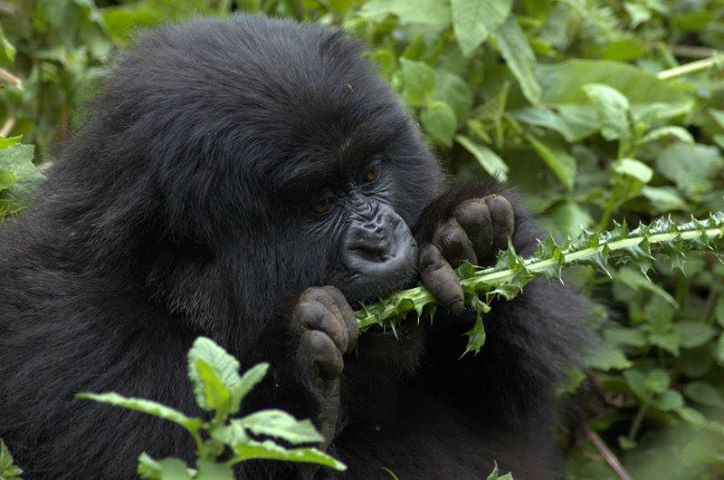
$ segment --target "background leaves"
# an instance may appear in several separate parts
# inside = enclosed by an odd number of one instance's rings
[[[42,169],[53,160],[54,150],[77,128],[83,105],[93,94],[117,47],[130,47],[135,30],[200,14],[224,16],[240,11],[295,18],[341,28],[368,46],[367,55],[397,92],[457,184],[494,177],[516,184],[523,200],[558,238],[579,233],[582,228],[611,228],[613,220],[646,223],[664,213],[679,221],[724,209],[724,83],[719,52],[724,45],[724,6],[719,0],[469,0],[96,0],[0,0],[0,135],[0,216],[20,214],[42,177],[31,161]],[[565,391],[574,392],[580,416],[567,434],[569,479],[608,479],[617,477],[590,439],[597,434],[635,478],[714,478],[724,475],[724,408],[719,400],[724,391],[724,268],[710,255],[688,255],[686,265],[675,254],[671,262],[651,261],[650,282],[637,268],[609,267],[611,278],[595,275],[589,267],[572,268],[565,280],[603,303],[594,320],[605,344],[588,359],[594,373],[573,372]],[[22,144],[8,138],[23,135]]]

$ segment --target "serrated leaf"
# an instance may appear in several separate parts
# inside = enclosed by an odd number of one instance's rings
[[[461,357],[466,355],[471,352],[475,355],[477,355],[484,345],[486,340],[486,334],[482,316],[483,315],[479,314],[476,317],[473,327],[463,334],[468,337],[468,341],[465,350],[462,354]]]
[[[512,7],[512,0],[451,0],[452,20],[456,39],[464,55],[468,56],[476,48],[493,32],[504,22],[509,15]]]
[[[1,438],[0,440],[0,479],[5,480],[21,480],[19,476],[23,471],[23,470],[16,466],[9,450]]]
[[[317,443],[325,440],[309,420],[297,420],[289,414],[280,410],[263,410],[249,415],[240,419],[231,421],[232,423],[237,422],[244,428],[254,434],[269,436],[282,439],[292,444],[313,443]]]
[[[318,464],[342,471],[347,469],[346,465],[323,452],[314,448],[301,448],[287,449],[269,440],[261,442],[251,441],[244,444],[240,444],[234,447],[235,459],[242,461],[254,459],[265,459]]]
[[[519,84],[524,95],[529,102],[535,105],[540,104],[542,90],[534,73],[536,65],[536,58],[525,34],[516,19],[515,15],[510,15],[507,19],[494,34],[497,46]]]
[[[234,400],[240,403],[253,388],[264,379],[269,367],[269,363],[260,363],[245,372],[242,376],[238,384],[231,389],[232,397]]]
[[[507,181],[508,167],[502,159],[494,152],[490,149],[475,142],[463,135],[456,135],[455,140],[463,146],[467,151],[471,153],[487,173],[501,181]]]
[[[131,397],[125,397],[113,392],[109,393],[98,394],[90,393],[78,393],[75,398],[91,400],[112,405],[147,414],[170,421],[179,425],[192,432],[196,432],[203,424],[202,420],[195,417],[189,417],[177,410],[154,401]]]
[[[232,414],[238,412],[240,399],[231,393],[237,389],[241,379],[238,373],[239,367],[238,361],[210,339],[205,337],[199,337],[194,342],[188,354],[188,375],[192,382],[197,404],[206,411],[221,410],[227,414]]]

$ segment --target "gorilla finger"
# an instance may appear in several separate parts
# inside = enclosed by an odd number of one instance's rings
[[[328,307],[319,301],[310,300],[312,301],[304,301],[298,304],[295,310],[297,320],[308,329],[320,331],[332,339],[339,350],[346,351],[348,346],[348,338],[346,328],[341,317],[337,318],[328,308]]]
[[[359,335],[359,329],[355,315],[349,303],[342,292],[338,288],[331,286],[327,286],[326,288],[330,295],[335,301],[336,305],[338,306],[347,329],[349,348],[353,347],[356,343]]]
[[[472,243],[473,248],[479,261],[482,262],[494,253],[492,248],[494,235],[493,226],[488,206],[483,198],[474,198],[462,202],[455,210],[454,215],[467,234]]]
[[[421,278],[423,283],[431,292],[438,302],[450,309],[453,314],[457,315],[463,312],[464,308],[464,294],[456,274],[449,263],[443,258],[438,248],[434,245],[430,244],[425,247],[420,255],[420,262]]]
[[[344,364],[342,354],[329,336],[320,331],[310,331],[305,333],[310,350],[311,355],[323,378],[330,380],[338,377],[343,370]]]
[[[508,200],[501,195],[490,195],[484,198],[484,199],[489,210],[494,232],[493,243],[494,250],[501,250],[507,248],[509,238],[514,234],[514,211],[512,206]]]
[[[477,258],[467,234],[455,218],[450,218],[439,226],[433,236],[432,242],[440,251],[445,259],[454,267],[456,267],[465,260],[475,264],[477,263]]]

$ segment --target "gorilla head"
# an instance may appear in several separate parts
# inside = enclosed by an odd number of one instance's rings
[[[224,330],[228,318],[250,318],[258,324],[268,320],[272,308],[307,286],[332,284],[339,287],[351,301],[382,295],[407,283],[415,277],[416,249],[409,228],[440,188],[441,178],[437,165],[391,91],[360,56],[359,46],[326,29],[252,17],[239,17],[229,22],[197,21],[144,35],[135,51],[126,55],[104,89],[85,131],[78,136],[61,169],[64,187],[50,187],[54,192],[70,192],[71,198],[59,198],[56,204],[78,222],[89,259],[96,267],[127,270],[148,288],[148,294],[194,322]],[[93,190],[79,199],[75,192]]]

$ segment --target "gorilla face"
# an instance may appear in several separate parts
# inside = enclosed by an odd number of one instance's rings
[[[89,262],[110,271],[127,270],[142,282],[150,297],[196,324],[225,331],[237,318],[258,325],[268,323],[276,308],[309,286],[335,285],[352,301],[372,299],[410,283],[415,277],[416,245],[409,230],[423,210],[439,193],[443,178],[434,159],[390,89],[361,57],[359,45],[325,29],[241,16],[227,22],[201,20],[149,33],[140,40],[138,50],[127,54],[98,99],[99,106],[70,150],[57,181],[82,184],[51,186],[51,192],[84,191],[98,200],[78,223],[98,227],[82,233],[90,237]],[[87,199],[57,199],[63,209],[88,210]],[[262,20],[265,25],[264,37],[253,33]]]
[[[314,218],[309,232],[319,246],[327,243],[327,269],[322,283],[336,286],[352,301],[386,293],[399,287],[416,277],[417,247],[407,223],[395,210],[391,193],[396,186],[391,171],[394,167],[389,159],[379,156],[359,166],[358,171],[339,182],[338,188],[323,188],[321,193],[312,196]]]

